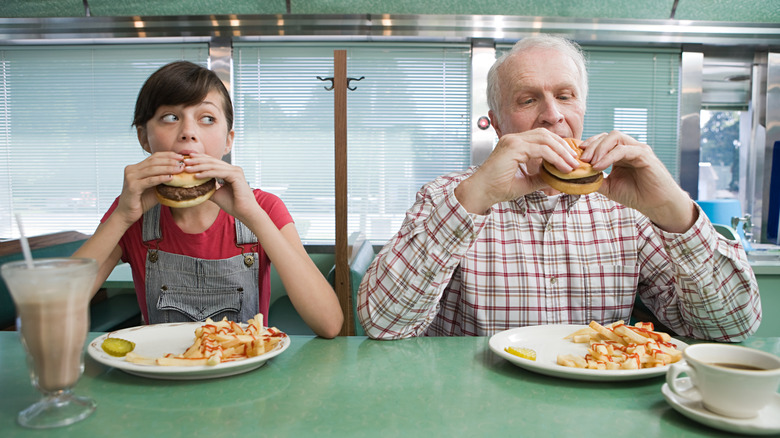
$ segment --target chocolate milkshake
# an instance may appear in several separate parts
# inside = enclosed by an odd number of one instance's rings
[[[92,259],[61,258],[33,260],[32,266],[23,261],[4,264],[0,270],[14,301],[19,319],[21,340],[26,350],[32,383],[44,395],[43,399],[21,412],[18,418],[20,424],[30,427],[45,428],[70,424],[86,417],[95,410],[95,403],[91,399],[74,395],[72,391],[83,371],[84,348],[89,325],[88,305],[92,292],[97,272],[97,263]]]
[[[21,320],[21,334],[22,340],[29,354],[30,370],[34,385],[44,392],[51,392],[74,386],[83,371],[82,354],[88,329],[88,297],[84,297],[83,293],[74,294],[45,301],[23,301],[17,304],[17,310]]]

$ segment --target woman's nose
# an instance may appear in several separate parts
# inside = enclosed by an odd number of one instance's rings
[[[191,140],[192,142],[197,140],[196,128],[196,124],[191,121],[187,121],[186,119],[182,122],[181,127],[180,136],[180,140],[185,141]]]

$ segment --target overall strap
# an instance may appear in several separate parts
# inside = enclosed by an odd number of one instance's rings
[[[255,235],[247,226],[237,219],[235,221],[236,241],[237,245],[257,243],[259,241]]]
[[[142,241],[147,242],[161,239],[160,220],[160,204],[158,204],[143,214],[142,235]]]
[[[147,242],[161,239],[160,220],[160,212],[161,206],[158,204],[143,214],[142,238],[144,242]],[[247,226],[237,219],[235,220],[236,242],[238,245],[258,243],[258,239],[255,235]]]

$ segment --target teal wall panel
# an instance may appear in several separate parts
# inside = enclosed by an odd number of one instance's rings
[[[675,0],[632,1],[628,0],[479,0],[289,0],[290,14],[364,14],[507,15],[596,19],[642,19],[665,20],[670,18]],[[284,0],[181,0],[171,1],[149,0],[88,0],[92,16],[127,16],[258,14],[286,14],[288,1]],[[780,0],[743,1],[739,0],[679,0],[675,15],[675,19],[709,21],[780,23]],[[83,0],[5,0],[0,3],[0,17],[65,17],[84,16]]]
[[[189,15],[270,14],[286,14],[286,0],[177,0],[173,1],[145,0],[88,0],[92,16],[135,16]]]
[[[0,2],[0,17],[71,17],[84,16],[84,8],[82,0],[31,0],[17,1],[8,0]]]
[[[504,15],[562,17],[595,18],[621,18],[668,19],[674,0],[661,0],[641,2],[626,1],[584,0],[580,1],[564,0],[518,0],[514,1],[500,0],[482,0],[478,1],[464,0],[455,1],[451,0],[364,0],[360,1],[348,0],[292,0],[291,12],[298,14],[347,14],[360,13],[383,14],[427,14]]]
[[[682,20],[713,21],[752,22],[780,23],[780,1],[776,0],[749,1],[741,0],[680,0],[677,9],[675,18]]]

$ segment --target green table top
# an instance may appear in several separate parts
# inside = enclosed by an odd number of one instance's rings
[[[487,337],[418,338],[398,341],[375,341],[362,337],[340,337],[333,340],[292,335],[290,348],[258,369],[241,375],[211,380],[187,381],[155,380],[134,376],[98,363],[86,356],[86,370],[75,391],[96,399],[99,409],[83,422],[44,432],[25,429],[16,424],[16,414],[39,398],[29,382],[23,350],[15,332],[0,332],[0,430],[3,437],[32,436],[71,436],[75,437],[112,436],[214,437],[407,436],[599,436],[603,434],[636,437],[734,436],[698,424],[677,413],[666,403],[660,391],[664,377],[624,382],[583,382],[543,376],[519,368],[490,352]],[[780,338],[752,338],[743,345],[780,355]]]

